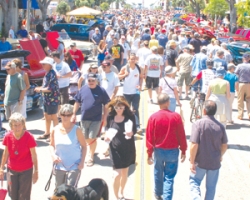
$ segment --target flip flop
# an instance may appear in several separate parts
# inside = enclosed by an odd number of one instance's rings
[[[36,139],[48,139],[50,136],[50,134],[44,134],[40,136]]]
[[[90,167],[94,165],[94,161],[91,159],[90,158],[87,162],[87,166]]]

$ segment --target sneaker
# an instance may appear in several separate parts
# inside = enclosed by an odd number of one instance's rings
[[[160,196],[155,195],[155,199],[158,200],[162,200],[164,199]]]
[[[153,99],[150,99],[150,103],[154,104],[153,103]]]

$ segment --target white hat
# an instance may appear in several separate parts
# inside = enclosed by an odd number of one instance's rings
[[[158,50],[157,46],[153,46],[149,49],[152,51],[154,51]]]
[[[44,59],[39,62],[39,63],[44,64],[48,64],[52,66],[53,66],[54,62],[53,58],[49,57],[45,57]]]
[[[63,42],[63,39],[60,37],[59,36],[56,40],[60,42]]]
[[[166,66],[165,69],[165,74],[172,74],[176,72],[177,70],[178,69],[171,67],[173,66],[168,65],[170,66]]]

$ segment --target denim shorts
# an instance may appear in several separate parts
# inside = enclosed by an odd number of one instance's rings
[[[58,110],[58,105],[48,105],[44,104],[44,113],[45,113],[49,115],[57,114]]]

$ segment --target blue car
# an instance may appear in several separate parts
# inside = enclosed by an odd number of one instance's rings
[[[71,39],[76,40],[89,40],[89,31],[93,28],[98,27],[99,29],[102,25],[104,27],[109,24],[107,21],[98,18],[96,19],[90,20],[89,19],[88,24],[76,23],[66,23],[56,24],[51,28],[51,32],[52,31],[62,32],[62,30],[65,30],[68,34]]]

